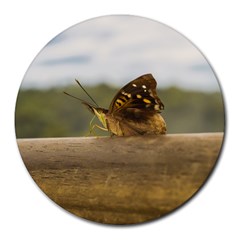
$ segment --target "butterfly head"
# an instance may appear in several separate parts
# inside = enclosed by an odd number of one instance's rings
[[[97,117],[102,124],[104,128],[107,128],[106,115],[106,113],[109,111],[103,108],[97,107],[96,107],[84,101],[82,101],[82,105],[83,103],[96,117],[97,115]]]

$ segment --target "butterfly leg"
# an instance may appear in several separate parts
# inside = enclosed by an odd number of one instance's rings
[[[94,115],[89,124],[89,130],[88,134],[85,135],[87,138],[93,131],[94,135],[96,135],[93,130],[94,128],[93,121],[96,116]]]
[[[94,124],[90,130],[90,132],[93,131],[94,128],[96,127],[104,131],[108,131],[108,129],[100,126],[96,124]]]
[[[110,136],[111,138],[115,136],[114,132],[113,134],[112,132]]]
[[[92,125],[94,124],[92,124],[95,117],[95,115],[90,122],[89,127],[89,133],[86,135],[88,136],[92,133],[94,133],[95,137],[96,135],[94,131],[95,127],[96,127],[104,131],[108,131],[108,129],[100,126],[96,124]]]
[[[96,124],[94,124],[93,126],[92,124],[90,131],[89,129],[89,134],[86,136],[88,136],[92,133],[94,133],[94,136],[98,136],[97,135],[94,131],[95,127],[96,127],[104,131],[108,131],[109,130]]]

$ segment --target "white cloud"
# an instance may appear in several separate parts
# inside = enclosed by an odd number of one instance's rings
[[[107,17],[96,18],[76,25],[68,29],[57,36],[40,52],[26,73],[22,87],[32,87],[57,86],[72,83],[75,78],[80,78],[84,84],[100,82],[104,79],[111,84],[115,83],[121,86],[134,78],[142,74],[151,72],[159,82],[159,86],[166,86],[176,85],[184,88],[188,88],[212,90],[218,90],[218,85],[217,80],[206,60],[198,50],[190,41],[174,30],[163,24],[144,18],[129,16],[105,16]],[[195,66],[204,66],[199,68]]]

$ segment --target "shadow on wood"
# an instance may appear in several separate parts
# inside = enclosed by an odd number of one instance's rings
[[[116,137],[67,138],[35,139],[18,139],[18,145],[24,162],[31,175],[40,188],[55,202],[62,207],[75,215],[98,222],[112,224],[130,224],[143,222],[158,218],[172,211],[181,205],[195,194],[210,174],[220,152],[223,140],[223,133],[211,133],[207,134],[174,134],[163,136]]]

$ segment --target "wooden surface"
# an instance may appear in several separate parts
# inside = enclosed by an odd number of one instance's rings
[[[31,175],[40,188],[56,203],[73,214],[91,220],[103,223],[116,224],[128,224],[144,222],[160,217],[170,212],[192,197],[208,177],[219,155],[223,139],[223,133],[210,133],[208,134],[173,134],[164,136],[112,137],[67,138],[37,139],[18,139],[18,145],[24,162]]]

